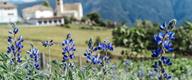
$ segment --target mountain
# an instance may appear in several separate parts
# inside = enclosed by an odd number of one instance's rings
[[[191,6],[192,0],[64,0],[64,3],[68,3],[81,2],[83,5],[84,11],[84,15],[85,15],[91,12],[97,12],[101,15],[103,19],[109,19],[115,21],[126,22],[130,25],[133,25],[136,20],[136,19],[149,20],[150,20],[157,23],[163,23],[164,21],[168,21],[173,18],[177,19],[179,24],[181,24],[185,21],[188,20],[192,20],[192,4]],[[51,4],[52,7],[55,8],[55,0],[49,0]],[[22,4],[22,6],[27,6],[30,4]]]
[[[64,0],[64,3],[68,3],[81,2],[83,5],[84,10],[85,14],[92,12],[98,12],[103,18],[104,19],[108,19],[116,21],[126,22],[131,25],[137,20],[135,19],[150,20],[157,23],[162,23],[169,20],[174,18],[177,19],[179,24],[181,24],[185,21],[188,20],[192,20],[192,4],[191,6],[192,0]],[[51,0],[53,1],[55,0]]]

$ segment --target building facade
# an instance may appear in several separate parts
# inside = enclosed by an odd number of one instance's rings
[[[48,7],[41,5],[34,5],[34,6],[23,9],[23,13],[22,11],[23,15],[23,18],[26,20],[28,20],[32,18],[49,18],[54,16],[53,13],[52,9]]]
[[[78,20],[81,20],[83,16],[83,8],[81,3],[65,3],[64,5],[63,0],[56,0],[56,12],[58,16],[63,16],[72,17]]]
[[[39,26],[55,25],[63,25],[64,23],[64,17],[62,17],[54,16],[54,13],[50,7],[48,7],[41,5],[37,5],[27,8],[26,7],[23,11],[23,15],[24,21],[25,23],[34,25]]]
[[[41,25],[63,25],[65,21],[64,20],[65,17],[72,17],[78,20],[81,20],[83,16],[83,11],[82,4],[80,3],[75,3],[65,4],[64,5],[63,0],[56,0],[56,9],[53,10],[50,6],[38,5],[33,6],[28,8],[23,9],[23,19],[25,23],[36,25],[40,26]]]
[[[17,7],[13,4],[6,2],[0,2],[0,23],[6,23],[15,22],[19,21],[19,15],[18,17]]]
[[[63,25],[64,23],[64,18],[62,17],[52,17],[50,18],[33,18],[28,21],[28,22],[37,26],[41,26],[54,25]]]

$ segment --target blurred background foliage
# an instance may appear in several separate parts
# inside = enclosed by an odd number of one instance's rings
[[[154,42],[153,38],[154,34],[159,31],[159,25],[157,24],[151,23],[153,22],[147,21],[137,20],[137,21],[134,26],[135,27],[129,27],[125,25],[119,26],[114,29],[113,29],[112,33],[113,37],[113,42],[115,46],[125,47],[129,49],[133,52],[142,53],[146,52],[146,50],[153,50],[155,48],[156,44]],[[174,42],[175,53],[181,55],[192,55],[192,23],[190,22],[185,22],[182,26],[178,27],[176,27],[174,31],[176,36],[176,38]]]

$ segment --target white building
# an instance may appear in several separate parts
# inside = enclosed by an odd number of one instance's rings
[[[23,9],[23,18],[26,24],[27,23],[37,25],[63,25],[64,23],[64,17],[72,17],[78,20],[81,20],[83,16],[83,10],[82,5],[81,3],[77,3],[63,4],[63,0],[56,0],[56,9],[54,10],[50,9],[52,8],[47,6],[41,5],[37,5],[27,8]]]
[[[54,16],[54,13],[50,7],[48,7],[41,5],[37,5],[27,8],[26,7],[23,11],[23,16],[25,23],[36,25],[38,26],[43,25],[60,25],[64,24],[64,18],[62,17]]]
[[[34,6],[27,8],[23,9],[23,18],[27,20],[33,18],[49,18],[54,16],[53,13],[52,9],[48,7],[41,5],[34,5]]]
[[[54,17],[53,12],[54,11],[46,10],[42,10],[44,11],[37,10],[35,13],[35,18],[47,18]]]
[[[16,6],[13,4],[6,2],[0,2],[0,23],[5,23],[16,22],[20,19],[19,18]]]
[[[77,20],[81,20],[83,16],[83,8],[81,3],[67,3],[63,4],[63,0],[55,0],[57,1],[56,4],[56,12],[58,16],[64,16],[76,18]]]
[[[33,24],[39,26],[53,25],[63,25],[64,23],[64,18],[62,17],[52,17],[48,18],[32,18],[29,20],[27,21],[31,24]]]

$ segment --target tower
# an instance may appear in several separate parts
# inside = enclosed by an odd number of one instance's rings
[[[64,9],[63,0],[56,0],[56,9],[57,15],[59,15],[64,12]]]

